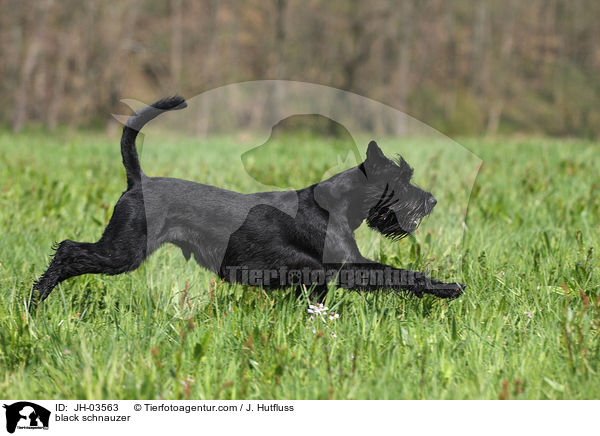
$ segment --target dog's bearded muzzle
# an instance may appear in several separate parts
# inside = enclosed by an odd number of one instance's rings
[[[413,201],[402,202],[398,199],[394,200],[389,199],[385,201],[380,202],[370,209],[367,219],[368,225],[384,235],[393,239],[400,239],[413,232],[418,228],[424,218],[432,212],[437,202],[437,201],[432,195],[428,195],[427,198]]]

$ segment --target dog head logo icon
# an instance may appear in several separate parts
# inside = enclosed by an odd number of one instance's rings
[[[48,429],[50,416],[50,411],[45,408],[34,403],[22,401],[23,402],[17,402],[10,405],[4,405],[6,416],[6,428],[9,433],[14,433],[17,428],[22,429]]]

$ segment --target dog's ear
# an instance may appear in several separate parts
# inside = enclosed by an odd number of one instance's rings
[[[368,178],[369,177],[379,173],[384,169],[388,160],[383,153],[375,141],[371,141],[368,145],[367,152],[367,158],[365,162],[364,167],[367,172],[366,174]]]
[[[369,142],[367,150],[367,161],[373,162],[374,163],[385,159],[385,156],[375,141],[374,142],[373,140]]]

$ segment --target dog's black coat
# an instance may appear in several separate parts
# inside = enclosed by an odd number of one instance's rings
[[[196,261],[228,281],[244,282],[242,270],[275,271],[271,281],[263,283],[263,287],[280,287],[286,271],[297,270],[323,271],[330,270],[361,274],[365,280],[338,284],[352,289],[373,290],[383,288],[409,291],[418,296],[427,293],[446,298],[453,298],[461,295],[464,285],[457,283],[443,283],[426,277],[421,273],[401,270],[366,259],[360,253],[352,233],[365,219],[369,226],[388,237],[400,238],[415,230],[423,217],[431,212],[436,203],[433,196],[411,184],[412,170],[402,158],[394,162],[386,157],[373,140],[368,146],[367,159],[359,165],[312,186],[295,191],[283,191],[243,194],[185,180],[148,177],[142,172],[134,141],[142,126],[164,111],[184,108],[188,105],[182,97],[172,97],[158,101],[132,116],[124,128],[121,143],[121,150],[127,177],[127,189],[116,204],[112,218],[98,242],[88,243],[65,240],[60,243],[47,270],[32,287],[31,304],[44,300],[58,283],[71,277],[89,273],[118,274],[134,270],[154,251],[165,242],[179,246],[187,260],[193,254]],[[381,284],[381,272],[400,272],[406,280],[401,283]],[[326,285],[306,276],[293,283],[311,286],[318,291],[326,290]]]

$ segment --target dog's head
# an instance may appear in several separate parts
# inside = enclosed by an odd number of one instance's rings
[[[375,142],[371,141],[368,146],[367,157],[361,167],[366,176],[366,183],[364,199],[364,207],[367,212],[367,222],[369,226],[386,236],[395,239],[399,239],[416,230],[424,217],[431,213],[437,201],[431,194],[410,183],[414,171],[400,155],[394,161],[386,157]]]

